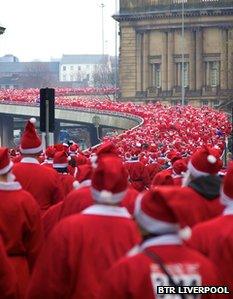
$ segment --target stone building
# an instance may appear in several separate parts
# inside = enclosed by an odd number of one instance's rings
[[[151,100],[161,100],[169,104],[176,104],[181,100],[182,70],[182,0],[120,0],[120,12],[113,17],[120,23],[120,83],[122,99]],[[185,103],[197,105],[206,105],[217,106],[222,102],[229,99],[233,94],[233,0],[184,0],[184,6],[185,29],[184,36],[184,67]]]

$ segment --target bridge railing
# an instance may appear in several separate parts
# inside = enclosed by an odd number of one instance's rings
[[[73,107],[58,105],[56,105],[56,109],[69,110],[73,110],[81,112],[91,113],[98,114],[102,114],[106,115],[115,116],[128,119],[133,120],[139,124],[137,125],[131,129],[129,130],[135,129],[140,126],[143,125],[144,121],[145,120],[141,117],[137,115],[124,112],[113,111],[107,110],[100,110],[91,108],[81,107]],[[25,102],[11,101],[5,101],[1,102],[0,100],[0,104],[13,105],[27,106],[34,107],[39,107],[39,103],[35,103],[31,104]]]

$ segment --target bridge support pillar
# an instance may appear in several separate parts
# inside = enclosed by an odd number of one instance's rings
[[[97,129],[94,125],[90,125],[89,124],[88,129],[90,136],[91,145],[93,146],[101,142],[100,141],[98,138]]]
[[[14,120],[12,116],[5,115],[1,114],[0,117],[0,146],[10,147],[14,147]]]
[[[55,125],[54,138],[54,142],[55,144],[60,142],[60,129],[61,131],[60,121],[56,120],[55,121]]]

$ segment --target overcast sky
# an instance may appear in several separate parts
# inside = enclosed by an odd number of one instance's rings
[[[100,4],[105,3],[104,14],[105,52],[114,56],[115,22],[111,17],[115,12],[115,0],[18,0],[1,0],[0,17],[0,24],[7,29],[4,34],[0,36],[0,56],[7,54],[12,54],[18,57],[22,61],[30,61],[35,59],[46,60],[50,60],[51,57],[55,58],[59,58],[64,54],[102,54],[102,16]]]

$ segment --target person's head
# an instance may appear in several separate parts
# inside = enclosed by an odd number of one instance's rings
[[[36,120],[35,118],[31,118],[27,123],[25,127],[24,131],[21,138],[20,145],[20,151],[23,156],[28,157],[38,157],[42,153],[43,149],[42,143],[40,138],[38,134],[37,133],[35,126]]]
[[[152,234],[153,235],[176,234],[179,230],[179,225],[175,215],[172,209],[169,205],[168,201],[166,197],[166,187],[158,187],[153,189],[152,189],[140,194],[139,195],[136,200],[135,207],[134,216],[142,235],[145,236]]]
[[[123,164],[121,159],[116,156],[110,155],[105,155],[100,158],[98,158],[97,162],[96,167],[93,171],[91,187],[91,192],[94,200],[98,203],[112,205],[118,205],[123,199],[126,193],[128,185],[128,173]]]
[[[12,173],[13,162],[10,160],[10,156],[9,153],[8,148],[4,147],[0,147],[0,182],[10,182],[14,181],[15,178],[13,174]]]
[[[53,160],[53,168],[58,171],[56,172],[63,173],[67,173],[68,163],[70,159],[65,151],[59,151],[55,153]]]
[[[223,164],[221,158],[220,160],[220,156],[219,151],[214,148],[210,148],[206,146],[196,151],[191,157],[189,163],[188,161],[187,171],[184,177],[182,185],[187,186],[191,181],[203,176],[217,175],[221,168]]]

